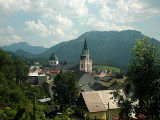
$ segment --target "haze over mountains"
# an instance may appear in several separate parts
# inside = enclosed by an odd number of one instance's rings
[[[133,30],[126,30],[124,31],[119,31],[121,32],[113,31],[105,31],[101,32],[99,31],[95,31],[87,32],[83,34],[76,39],[60,43],[48,49],[42,53],[40,54],[34,55],[35,51],[30,51],[24,52],[27,50],[25,49],[19,50],[15,52],[17,55],[25,57],[34,58],[36,57],[41,58],[49,58],[54,51],[56,55],[59,58],[60,62],[64,62],[66,59],[68,63],[78,63],[82,48],[83,48],[85,37],[86,36],[87,43],[89,51],[93,61],[93,63],[101,63],[108,64],[110,63],[125,66],[127,65],[132,56],[130,52],[136,41],[136,39],[140,38],[140,39],[144,37],[144,36],[141,32]],[[148,38],[152,40],[153,44],[158,45],[160,45],[160,42],[157,40],[152,38]],[[7,50],[5,46],[5,49],[3,47],[2,49]],[[40,47],[35,49],[35,50],[40,49]],[[20,42],[17,46],[21,45]],[[45,48],[41,50],[42,52]]]
[[[41,46],[32,46],[30,45],[26,42],[18,42],[20,43],[15,43],[11,45],[6,46],[8,45],[2,47],[3,50],[8,51],[16,52],[17,50],[21,50],[34,54],[38,54],[42,53],[48,49]]]

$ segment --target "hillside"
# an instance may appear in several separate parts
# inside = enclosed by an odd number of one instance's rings
[[[6,51],[16,52],[17,50],[21,50],[34,54],[38,54],[42,53],[48,49],[41,46],[32,46],[30,45],[26,42],[21,42],[19,43],[15,43],[7,46],[3,46],[2,49]]]
[[[103,70],[101,71],[107,70],[107,73],[120,73],[121,72],[119,68],[111,67],[111,66],[97,65],[93,65],[93,69],[96,70]]]
[[[144,36],[141,32],[132,30],[126,30],[124,31],[119,31],[121,32],[115,31],[105,31],[101,32],[99,31],[95,31],[87,32],[83,34],[76,39],[64,42],[62,42],[48,49],[44,52],[40,54],[33,54],[34,49],[30,49],[30,53],[29,51],[23,49],[21,50],[14,51],[14,53],[20,56],[27,58],[42,58],[49,59],[53,52],[54,51],[56,55],[62,64],[66,59],[67,63],[78,63],[79,61],[80,55],[84,44],[85,36],[86,34],[87,43],[93,62],[93,64],[106,65],[117,67],[122,66],[126,66],[131,58],[132,58],[131,50],[133,47],[135,43],[137,38],[143,38]],[[148,38],[153,41],[151,42],[156,45],[160,45],[159,41],[152,38]],[[27,43],[17,43],[13,46],[17,49],[15,46],[20,46],[16,44],[26,44],[25,46],[30,45]],[[35,48],[39,50],[40,51],[37,47]]]
[[[12,52],[19,56],[26,58],[36,58],[38,56],[29,52],[27,52],[23,50],[19,49],[21,50],[17,50],[16,52]]]
[[[50,48],[42,54],[39,55],[39,57],[44,57],[49,58],[51,55],[53,51],[54,51],[57,56],[62,63],[66,58],[67,62],[74,63],[78,63],[81,52],[81,51],[83,47],[85,36],[86,35],[88,47],[90,51],[91,56],[94,64],[95,62],[96,64],[101,63],[102,60],[105,65],[105,61],[104,63],[105,60],[107,65],[107,63],[122,65],[122,66],[126,66],[131,58],[132,56],[130,52],[137,38],[143,38],[144,36],[141,32],[132,30],[127,30],[125,31],[118,32],[116,31],[103,31],[105,32],[94,31],[88,32],[83,34],[76,39],[73,40],[60,43]],[[153,44],[160,45],[160,42],[154,39],[150,38],[152,40]]]

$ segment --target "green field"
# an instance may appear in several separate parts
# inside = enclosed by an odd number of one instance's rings
[[[107,70],[109,74],[110,73],[120,73],[120,69],[118,68],[113,67],[109,66],[99,65],[93,65],[93,70],[102,70],[103,71]]]

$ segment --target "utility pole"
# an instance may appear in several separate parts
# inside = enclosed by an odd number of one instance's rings
[[[108,120],[110,119],[109,110],[109,101],[108,104]]]
[[[85,120],[86,120],[87,114],[84,114],[84,116]]]
[[[34,120],[36,120],[36,93],[34,91],[33,103],[33,108]]]
[[[71,106],[71,97],[70,99],[70,108]]]

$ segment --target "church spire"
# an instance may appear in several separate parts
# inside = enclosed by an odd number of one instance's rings
[[[79,64],[79,71],[87,72],[91,72],[92,74],[92,60],[89,54],[89,49],[87,48],[87,44],[86,37],[85,35],[84,48],[82,49],[82,53],[80,57]]]
[[[86,36],[85,37],[84,47],[84,51],[85,50],[89,49],[87,47]]]

